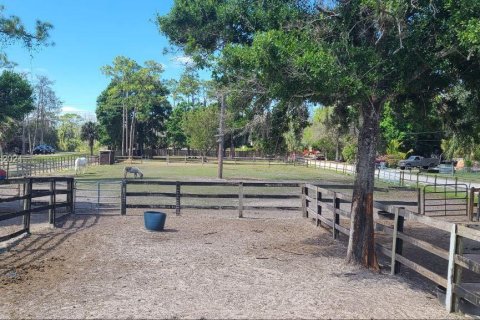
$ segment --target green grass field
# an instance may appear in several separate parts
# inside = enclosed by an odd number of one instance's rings
[[[230,180],[243,179],[268,180],[285,180],[314,181],[325,180],[333,182],[349,183],[353,183],[353,176],[336,173],[332,171],[289,165],[278,164],[269,166],[266,164],[226,164],[224,167],[224,179]],[[217,177],[217,164],[207,163],[203,164],[197,163],[172,163],[168,164],[162,161],[147,160],[140,163],[131,165],[140,168],[144,174],[144,179],[186,180],[203,179],[207,178],[214,179]],[[86,173],[77,176],[78,179],[97,180],[117,180],[123,178],[123,170],[125,166],[130,166],[130,164],[124,163],[112,165],[92,166],[87,168]],[[63,174],[74,174],[74,170],[62,171]]]

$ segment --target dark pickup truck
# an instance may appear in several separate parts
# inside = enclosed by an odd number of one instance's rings
[[[439,165],[440,161],[440,159],[434,158],[426,158],[419,156],[410,156],[408,159],[399,161],[398,164],[401,170],[415,168],[419,168],[428,169]]]

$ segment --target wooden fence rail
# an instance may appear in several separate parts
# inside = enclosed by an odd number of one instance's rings
[[[300,210],[301,206],[249,206],[245,205],[244,199],[260,199],[264,200],[268,199],[272,200],[289,199],[295,200],[300,199],[300,190],[295,194],[249,193],[245,193],[245,187],[267,188],[300,188],[301,183],[265,182],[256,182],[244,181],[232,182],[220,181],[216,182],[204,181],[172,181],[150,180],[124,180],[122,187],[122,214],[126,214],[126,208],[142,208],[175,209],[178,216],[182,209],[191,209],[234,210],[238,211],[238,216],[243,217],[244,210]],[[202,193],[182,192],[182,188],[187,186],[204,187],[234,187],[235,193],[205,193],[205,188],[202,188]],[[136,198],[144,198],[147,197],[162,197],[176,200],[170,204],[152,204],[138,203],[134,204],[130,203],[129,199]],[[197,205],[182,204],[184,198],[210,199],[207,204]],[[137,185],[150,186],[148,191],[129,191],[127,186]],[[174,186],[176,189],[169,192],[161,192],[153,191],[155,186]],[[230,203],[226,205],[218,204],[218,199],[237,199],[238,203]]]
[[[54,227],[57,219],[57,209],[62,208],[66,208],[68,214],[72,213],[73,209],[73,193],[74,179],[69,177],[58,177],[40,178],[31,177],[27,178],[14,178],[0,181],[0,185],[21,185],[23,190],[23,195],[11,196],[0,198],[0,203],[19,201],[23,201],[23,209],[15,212],[5,213],[0,214],[0,221],[3,221],[19,217],[23,217],[23,226],[21,230],[0,237],[0,242],[6,241],[26,233],[30,233],[31,214],[35,213],[48,211],[48,221]],[[37,189],[38,184],[44,184],[48,183],[48,189]],[[66,195],[66,201],[59,201],[56,195]],[[35,206],[34,199],[43,199],[43,201],[39,201],[39,206]],[[58,183],[66,183],[65,189],[60,189]],[[48,201],[44,201],[44,197],[48,197]]]
[[[446,307],[448,311],[459,311],[459,299],[463,298],[476,306],[480,306],[480,254],[464,253],[463,239],[466,238],[480,243],[480,230],[472,228],[472,224],[463,225],[440,220],[413,212],[401,207],[386,205],[379,202],[374,202],[374,208],[386,213],[393,215],[393,227],[376,220],[376,229],[391,237],[391,243],[390,247],[377,241],[376,247],[377,251],[390,258],[390,274],[397,274],[401,265],[413,270],[442,287],[446,288]],[[341,217],[346,218],[349,226],[350,212],[340,208],[341,203],[351,203],[352,199],[350,196],[335,192],[307,183],[302,190],[304,216],[315,219],[317,225],[323,225],[332,228],[332,238],[337,238],[340,233],[349,236],[350,231],[348,227],[343,226],[340,222]],[[437,245],[404,233],[405,223],[408,221],[422,224],[430,228],[436,229],[450,234],[449,250],[445,250]],[[403,255],[403,247],[405,242],[439,257],[447,261],[446,266],[446,277],[435,272],[428,267],[415,262]],[[462,268],[475,273],[479,283],[462,282]],[[327,218],[325,212],[330,212],[333,217]]]

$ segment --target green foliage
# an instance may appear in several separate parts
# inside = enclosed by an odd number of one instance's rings
[[[80,138],[84,141],[87,141],[88,145],[90,149],[90,155],[93,155],[93,149],[95,140],[98,140],[99,136],[99,129],[97,124],[91,121],[84,123],[81,128]]]
[[[211,105],[211,106],[193,109],[185,113],[184,119],[182,122],[182,127],[187,137],[187,142],[190,147],[201,151],[203,156],[214,147],[215,147],[217,139],[216,134],[218,133],[219,115],[218,107],[215,105]]]
[[[33,31],[28,31],[19,17],[13,15],[9,16],[5,16],[4,12],[5,8],[3,5],[0,5],[0,42],[4,45],[21,42],[28,50],[36,49],[41,46],[47,46],[53,44],[48,42],[50,29],[53,29],[53,25],[47,22],[44,22],[37,20]],[[7,56],[0,47],[0,67],[12,66],[14,64],[9,61]]]
[[[342,155],[345,161],[347,161],[349,163],[354,163],[356,159],[357,155],[357,148],[358,150],[357,142],[352,139],[349,139],[345,144],[345,145],[342,151]]]
[[[130,58],[120,56],[115,58],[112,65],[103,67],[102,71],[113,79],[109,85],[97,99],[97,118],[100,124],[99,133],[99,138],[102,143],[117,149],[122,145],[122,112],[125,107],[129,125],[128,129],[129,137],[133,127],[135,140],[143,151],[144,144],[155,149],[159,144],[164,144],[163,137],[165,129],[165,122],[171,111],[171,107],[166,97],[169,92],[160,79],[163,69],[161,65],[153,61],[146,61],[143,67]],[[128,148],[133,148],[134,142],[130,141]]]
[[[32,93],[33,95],[33,90],[28,81],[18,74],[11,71],[4,70],[0,76],[0,123],[4,123],[7,119],[20,120],[28,113],[34,109]]]
[[[410,150],[406,152],[400,151],[404,149],[401,141],[395,139],[391,139],[388,143],[386,150],[387,158],[387,162],[389,167],[396,167],[397,164],[399,160],[401,160],[406,159],[409,154],[413,152],[413,150]]]
[[[71,113],[67,113],[60,116],[59,119],[59,124],[57,132],[58,136],[58,145],[61,150],[71,152],[76,151],[81,144],[80,134],[80,130],[81,126],[80,123],[82,119],[79,115]]]
[[[167,143],[174,148],[181,148],[185,147],[187,142],[187,138],[183,130],[183,122],[185,115],[188,110],[188,106],[181,105],[175,108],[174,108],[169,118],[167,119],[166,124]]]

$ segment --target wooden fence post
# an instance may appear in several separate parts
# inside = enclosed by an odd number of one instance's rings
[[[243,218],[243,182],[239,182],[239,195],[238,212],[238,216],[239,218]]]
[[[70,214],[74,213],[74,180],[73,178],[69,178],[67,181],[67,195],[66,195],[69,212]]]
[[[176,184],[176,214],[177,216],[180,215],[181,211],[181,185],[179,181],[177,181]]]
[[[476,218],[476,221],[479,221],[480,215],[480,196],[477,198],[479,198],[477,202]]]
[[[395,209],[394,227],[392,239],[391,262],[391,275],[397,274],[400,270],[400,263],[396,261],[396,256],[397,254],[401,255],[403,251],[403,240],[398,237],[398,232],[403,232],[404,226],[404,217],[400,214],[404,212],[405,208],[401,207]]]
[[[127,183],[125,179],[122,180],[121,191],[121,215],[126,215],[126,210],[127,200],[126,195],[127,187]]]
[[[50,180],[49,189],[50,194],[49,203],[50,207],[48,212],[49,218],[49,224],[55,226],[55,222],[56,216],[55,218],[56,213],[55,210],[56,196],[55,191],[56,193],[56,184],[55,179]]]
[[[455,196],[457,196],[457,192],[458,182],[458,177],[455,177]]]
[[[310,207],[310,202],[307,198],[309,195],[309,188],[305,186],[305,216],[303,217],[308,218],[309,216],[308,208]]]
[[[473,221],[474,201],[475,192],[475,188],[473,187],[471,187],[468,201],[468,210],[467,212],[469,221]],[[480,202],[480,196],[479,198],[479,204]]]
[[[26,230],[27,234],[30,234],[30,222],[31,214],[30,209],[31,211],[32,190],[32,179],[27,179],[27,183],[24,184],[24,192],[27,197],[24,201],[24,208],[27,212],[23,217],[23,221],[24,229]]]
[[[316,226],[322,225],[321,224],[321,220],[319,219],[319,215],[320,217],[322,213],[322,208],[320,202],[321,204],[322,194],[319,190],[318,185],[316,188],[316,206],[317,210],[316,221]]]
[[[422,195],[421,190],[420,188],[417,188],[417,208],[418,206],[417,212],[418,214],[422,214],[422,205],[421,200],[422,202],[421,193]]]
[[[306,186],[305,184],[301,186],[301,192],[302,210],[302,217],[306,218],[306,198],[305,196]]]
[[[462,274],[462,270],[460,266],[455,263],[455,256],[463,253],[463,239],[457,235],[457,225],[453,224],[451,229],[450,242],[449,255],[447,280],[446,297],[445,305],[448,312],[458,311],[459,297],[454,294],[454,286],[459,284],[461,282]]]
[[[336,192],[334,192],[333,195],[333,208],[334,206],[333,215],[334,219],[333,220],[333,238],[336,239],[337,239],[339,235],[339,231],[336,228],[336,224],[340,224],[340,217],[336,209],[340,209],[340,199],[336,197]]]

